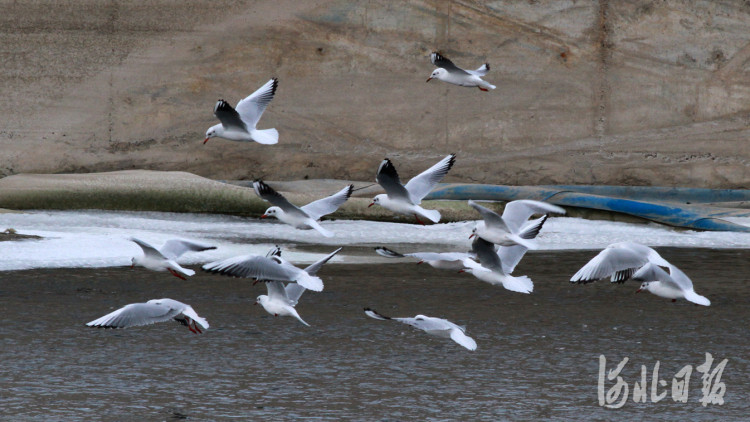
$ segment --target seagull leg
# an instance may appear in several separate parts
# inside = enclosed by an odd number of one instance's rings
[[[197,334],[197,333],[192,326],[193,321],[189,318],[186,317],[186,320],[187,324],[186,324],[188,328],[192,333]]]
[[[417,265],[421,264],[425,261],[419,260],[421,261],[417,262]]]
[[[178,278],[183,280],[187,280],[184,276],[178,273],[174,270],[171,268],[167,268],[170,273],[174,276]]]
[[[416,213],[414,215],[417,222],[422,225],[423,225],[424,227],[425,223],[421,221]]]
[[[195,321],[193,319],[192,324],[194,329],[197,335],[198,334],[202,334],[202,332],[198,326],[197,325]]]
[[[488,90],[488,89],[480,87],[477,87],[482,91],[487,92]]]

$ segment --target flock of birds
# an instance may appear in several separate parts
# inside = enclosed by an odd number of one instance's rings
[[[470,252],[421,252],[402,254],[385,247],[377,247],[374,252],[389,258],[414,258],[435,268],[469,273],[478,279],[493,285],[500,285],[509,291],[530,294],[535,286],[529,277],[511,275],[527,250],[536,248],[535,240],[550,214],[566,214],[564,209],[542,201],[518,200],[507,203],[501,215],[469,199],[468,204],[482,216],[468,237],[473,239]],[[648,291],[658,296],[674,300],[682,299],[709,307],[710,300],[695,293],[690,278],[648,246],[632,242],[611,244],[581,268],[569,281],[583,284],[610,277],[612,282],[621,283],[631,279],[642,283],[638,291]],[[256,300],[270,315],[292,317],[309,327],[294,308],[305,290],[322,291],[325,284],[316,272],[342,249],[338,249],[302,270],[281,257],[281,251],[277,246],[265,255],[243,255],[205,264],[202,269],[210,273],[250,279],[265,283],[268,294],[258,296]],[[455,163],[456,155],[450,154],[403,185],[393,163],[386,157],[376,171],[376,181],[386,193],[374,196],[369,206],[378,205],[395,213],[413,216],[420,225],[423,218],[437,224],[441,219],[440,212],[420,207],[422,199],[441,182]],[[257,130],[256,125],[276,92],[278,80],[274,78],[232,108],[224,99],[217,102],[213,113],[222,122],[208,129],[204,143],[215,136],[229,140],[273,144],[278,143],[278,132],[274,129]],[[272,205],[260,218],[273,217],[300,230],[315,230],[327,238],[336,235],[321,225],[319,219],[334,212],[350,198],[354,189],[351,184],[332,195],[298,207],[259,179],[252,184],[256,194]],[[127,305],[87,324],[92,327],[121,328],[176,320],[197,334],[210,327],[207,320],[199,316],[191,306],[175,300],[165,298]],[[178,265],[177,260],[183,253],[216,249],[212,245],[180,239],[169,240],[159,249],[139,239],[131,238],[143,251],[143,255],[132,258],[132,264],[156,271],[166,271],[183,280],[196,272]],[[475,350],[478,344],[466,334],[466,328],[444,319],[421,315],[399,318],[389,317],[365,307],[364,314],[375,319],[401,322],[438,337],[449,338],[469,350]],[[481,79],[490,68],[486,63],[475,70],[463,70],[438,53],[431,53],[431,62],[438,67],[428,78],[485,91],[496,87]]]

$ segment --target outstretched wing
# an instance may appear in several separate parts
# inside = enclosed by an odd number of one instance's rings
[[[444,178],[455,162],[456,154],[450,154],[444,158],[439,162],[410,180],[404,187],[408,192],[413,203],[418,205],[424,197]]]
[[[509,229],[503,220],[500,215],[489,209],[485,207],[478,204],[472,200],[468,200],[468,204],[480,213],[487,227],[499,228],[500,229],[509,232]]]
[[[216,249],[216,246],[210,245],[204,243],[187,240],[177,239],[170,239],[161,247],[160,252],[169,259],[176,259],[185,253],[189,251],[197,252]]]
[[[391,199],[401,198],[411,202],[411,200],[409,193],[401,182],[395,167],[389,159],[385,158],[381,163],[376,174],[376,182],[381,185]]]
[[[439,68],[443,68],[452,73],[459,73],[468,74],[467,71],[458,67],[451,61],[437,52],[433,52],[430,57],[432,64]]]
[[[166,305],[160,305],[149,303],[136,303],[127,305],[117,310],[86,324],[88,326],[106,328],[124,328],[134,326],[148,325],[154,323],[167,321],[173,318],[181,312]]]
[[[322,266],[335,256],[339,252],[343,249],[340,247],[323,258],[317,261],[303,270],[311,276],[315,276]]]
[[[234,277],[249,278],[254,278],[262,280],[291,281],[296,281],[305,288],[316,291],[322,291],[323,287],[323,283],[321,279],[315,276],[310,275],[304,271],[290,264],[278,261],[258,255],[244,255],[230,258],[206,264],[202,267],[205,271]]]
[[[214,114],[220,121],[226,130],[234,130],[247,131],[247,127],[236,110],[224,100],[220,98],[217,102],[214,109]]]
[[[264,111],[273,98],[278,86],[278,78],[273,78],[257,90],[237,104],[237,111],[241,119],[248,128],[255,128]]]
[[[570,280],[573,283],[586,283],[598,280],[605,277],[614,276],[612,281],[624,281],[631,277],[635,271],[649,262],[648,257],[642,254],[626,248],[616,248],[608,247],[593,258],[576,273]]]
[[[137,244],[141,247],[143,251],[145,256],[151,256],[163,259],[167,259],[162,253],[151,245],[146,242],[136,238],[131,237],[129,240]]]
[[[306,213],[296,206],[292,204],[282,195],[266,184],[261,180],[253,182],[253,187],[256,194],[263,199],[280,208],[285,212],[291,214],[296,214],[303,217],[309,217]]]
[[[478,236],[477,236],[472,243],[472,250],[480,261],[482,266],[490,270],[504,274],[502,264],[499,256],[495,251],[494,244],[485,240]]]
[[[299,208],[302,210],[314,220],[318,220],[323,216],[334,212],[344,203],[349,199],[353,191],[353,185],[349,185],[337,193],[322,199],[310,203]]]
[[[550,213],[565,214],[565,210],[561,207],[540,201],[530,200],[517,200],[507,203],[502,214],[502,218],[512,233],[516,234],[527,220],[534,214],[546,214]]]

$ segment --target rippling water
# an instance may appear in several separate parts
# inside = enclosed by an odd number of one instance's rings
[[[478,281],[469,275],[435,270],[424,265],[404,264],[327,265],[319,273],[326,283],[325,292],[304,294],[298,309],[309,328],[290,318],[274,318],[251,304],[257,295],[266,293],[263,286],[201,272],[184,282],[165,274],[127,268],[32,270],[0,273],[0,308],[4,312],[0,333],[0,411],[7,420],[259,420],[410,420],[601,419],[743,420],[750,414],[748,344],[750,251],[660,248],[662,255],[685,271],[694,281],[697,291],[713,301],[708,309],[683,302],[673,303],[649,294],[634,295],[637,284],[613,285],[603,282],[582,286],[570,285],[566,280],[596,252],[531,252],[515,272],[532,277],[536,290],[531,296],[514,293]],[[90,329],[83,324],[128,303],[168,297],[189,303],[212,324],[203,335],[194,335],[175,322],[120,330]],[[466,327],[479,346],[473,353],[448,340],[434,338],[397,323],[368,319],[361,310],[367,305],[389,316],[441,316]],[[600,354],[607,358],[607,371],[629,356],[621,375],[628,384],[631,397],[620,410],[600,407],[597,392]],[[724,405],[700,405],[702,381],[696,367],[704,363],[707,351],[718,361],[729,359],[720,381],[725,384]],[[633,383],[640,380],[640,365],[647,366],[649,394],[653,367],[658,360],[668,396],[658,403],[634,403]],[[675,403],[671,397],[671,379],[685,364],[693,367],[687,403]]]

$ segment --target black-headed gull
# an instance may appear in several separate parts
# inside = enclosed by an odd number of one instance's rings
[[[533,292],[533,283],[529,277],[525,276],[511,276],[507,265],[503,266],[500,255],[496,252],[493,244],[477,236],[472,243],[472,249],[478,258],[481,264],[470,258],[466,258],[463,263],[466,268],[461,272],[467,272],[473,275],[478,279],[494,285],[502,285],[505,289],[516,292],[528,294]],[[516,262],[512,263],[512,267],[515,267]]]
[[[277,78],[273,78],[260,88],[244,99],[237,103],[236,110],[223,99],[218,100],[214,109],[214,115],[222,122],[207,129],[204,145],[212,137],[220,137],[228,140],[246,142],[252,141],[269,145],[278,143],[278,132],[275,128],[260,130],[256,129],[257,124],[267,106],[274,97],[278,84]]]
[[[399,258],[412,257],[418,260],[417,264],[426,263],[436,269],[456,270],[460,270],[464,268],[463,260],[474,256],[473,254],[457,252],[445,252],[441,253],[431,252],[418,252],[402,254],[385,247],[376,247],[375,250],[379,255],[390,258]]]
[[[259,179],[253,183],[254,191],[258,196],[274,205],[266,210],[260,218],[275,217],[281,221],[296,228],[305,230],[314,229],[327,237],[331,237],[335,234],[325,229],[317,222],[323,216],[334,212],[345,202],[349,199],[353,191],[353,185],[349,185],[340,191],[332,195],[322,199],[314,201],[301,207],[298,207],[292,204],[283,196]]]
[[[202,266],[203,270],[212,273],[242,278],[254,278],[261,281],[269,280],[274,281],[296,282],[301,286],[307,289],[319,292],[323,290],[323,282],[319,277],[310,274],[306,271],[295,266],[280,257],[276,255],[269,257],[251,254],[233,257],[219,261],[208,263]]]
[[[664,270],[655,264],[648,262],[632,276],[633,280],[643,282],[636,293],[643,291],[648,291],[657,296],[674,300],[685,299],[696,304],[706,306],[710,306],[710,300],[703,296],[697,294],[694,290],[692,281],[678,268],[674,266],[669,266],[669,274]]]
[[[290,316],[295,318],[305,325],[310,326],[299,315],[295,308],[301,296],[306,289],[297,283],[288,283],[285,287],[282,281],[269,281],[261,280],[266,282],[268,294],[258,296],[255,303],[261,305],[265,311],[274,316]],[[320,260],[307,267],[304,271],[313,276],[314,276],[321,267],[338,253],[343,248],[339,248]]]
[[[650,262],[662,267],[671,267],[670,263],[664,259],[652,248],[635,242],[620,242],[609,245],[586,264],[571,277],[570,282],[584,284],[607,277],[611,277],[611,282],[622,283],[629,279],[639,269]]]
[[[428,79],[427,82],[433,79],[437,79],[452,84],[467,87],[476,87],[483,91],[487,91],[497,87],[481,79],[491,68],[487,62],[475,70],[466,70],[458,67],[449,60],[437,52],[433,52],[430,57],[433,65],[437,66]]]
[[[175,260],[188,251],[193,251],[198,252],[208,250],[216,249],[215,246],[188,240],[178,239],[170,239],[159,249],[142,240],[135,238],[128,239],[140,246],[143,251],[143,255],[131,258],[131,267],[138,265],[154,271],[169,271],[172,275],[186,281],[185,276],[191,276],[195,274],[194,270],[187,269],[180,266]]]
[[[411,326],[424,331],[428,334],[438,337],[445,338],[449,338],[469,350],[474,351],[477,347],[475,340],[465,334],[465,328],[457,325],[445,319],[422,315],[418,315],[412,318],[404,317],[391,317],[385,316],[369,308],[364,308],[365,314],[372,318],[380,320],[388,320],[397,321]]]
[[[387,193],[375,196],[369,206],[378,205],[397,213],[409,215],[414,215],[418,222],[422,223],[418,216],[422,216],[436,223],[440,220],[440,213],[436,210],[428,210],[419,206],[422,200],[445,176],[452,167],[455,161],[456,155],[451,153],[439,162],[410,180],[406,185],[402,185],[396,169],[388,157],[382,161],[377,171],[376,180]]]
[[[125,328],[133,326],[140,326],[163,322],[173,319],[188,327],[191,332],[197,334],[202,332],[198,325],[206,329],[210,328],[208,322],[197,314],[191,306],[181,302],[167,298],[162,299],[154,299],[144,303],[137,303],[129,304],[117,310],[86,324],[86,326],[104,328]]]
[[[506,246],[521,245],[529,249],[536,249],[536,244],[530,240],[536,235],[529,237],[530,233],[521,233],[521,229],[532,214],[546,214],[550,213],[565,214],[565,210],[560,207],[544,202],[532,200],[517,200],[509,202],[505,205],[502,216],[470,199],[467,203],[481,214],[483,220],[477,223],[470,237],[477,236],[496,244]]]

